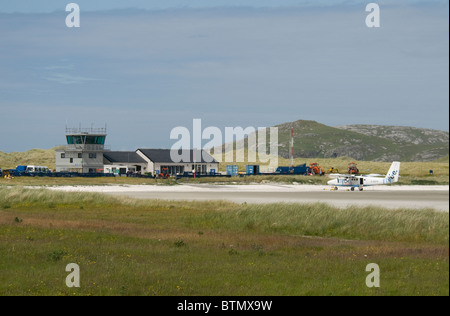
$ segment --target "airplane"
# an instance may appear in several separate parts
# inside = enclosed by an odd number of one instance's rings
[[[363,187],[368,186],[390,184],[398,182],[400,169],[400,162],[394,161],[391,166],[386,176],[379,175],[375,174],[363,175],[359,176],[350,174],[347,175],[343,174],[331,174],[330,176],[336,178],[327,182],[328,184],[334,186],[334,190],[338,190],[338,186],[345,187],[350,187],[350,190],[353,191],[357,188],[359,188],[359,191],[363,191]]]

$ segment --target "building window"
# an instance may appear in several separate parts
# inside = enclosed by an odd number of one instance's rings
[[[82,153],[78,153],[78,158],[82,159],[80,158],[82,158]]]
[[[96,159],[97,158],[97,154],[95,153],[90,153],[89,156],[90,159]]]
[[[61,153],[61,159],[64,159],[65,157],[65,153]]]
[[[73,158],[70,158],[70,163],[73,163]]]
[[[105,141],[105,136],[86,136],[86,144],[91,144],[104,145]]]

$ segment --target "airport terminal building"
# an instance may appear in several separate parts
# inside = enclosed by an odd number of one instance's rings
[[[185,160],[178,162],[174,162],[171,155],[172,150],[168,149],[138,149],[135,151],[110,151],[105,144],[107,134],[105,128],[98,129],[66,128],[66,135],[67,145],[56,151],[56,172],[97,173],[107,173],[119,175],[130,174],[146,174],[157,175],[161,174],[166,175],[173,176],[190,172],[195,172],[199,175],[214,174],[219,171],[219,162],[206,152],[202,150],[189,150],[189,157]]]
[[[189,157],[186,161],[174,162],[171,156],[172,149],[139,149],[135,152],[147,162],[147,172],[154,174],[167,174],[171,175],[183,174],[186,172],[195,172],[200,175],[213,174],[219,171],[219,163],[210,155],[207,152],[198,150],[189,150]]]

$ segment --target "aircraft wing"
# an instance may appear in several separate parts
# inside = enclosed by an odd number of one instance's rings
[[[328,176],[331,178],[335,179],[341,176],[341,174],[333,173],[335,174],[329,174]]]
[[[346,179],[359,177],[357,175],[349,174],[329,174],[330,179],[331,178],[338,179]]]

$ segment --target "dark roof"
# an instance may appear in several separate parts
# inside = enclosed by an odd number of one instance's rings
[[[171,157],[172,149],[137,149],[142,153],[149,159],[153,162],[162,163],[174,163]],[[193,162],[198,163],[218,163],[213,157],[203,150],[203,154],[199,154],[202,152],[200,150],[196,150],[195,159],[194,158],[194,150],[190,150],[190,160],[186,161],[182,160],[181,163],[189,163]],[[181,150],[174,150],[177,155],[181,154]],[[210,161],[205,161],[205,157]]]
[[[106,151],[102,154],[106,160],[111,163],[146,163],[146,161],[135,152],[121,151]]]

